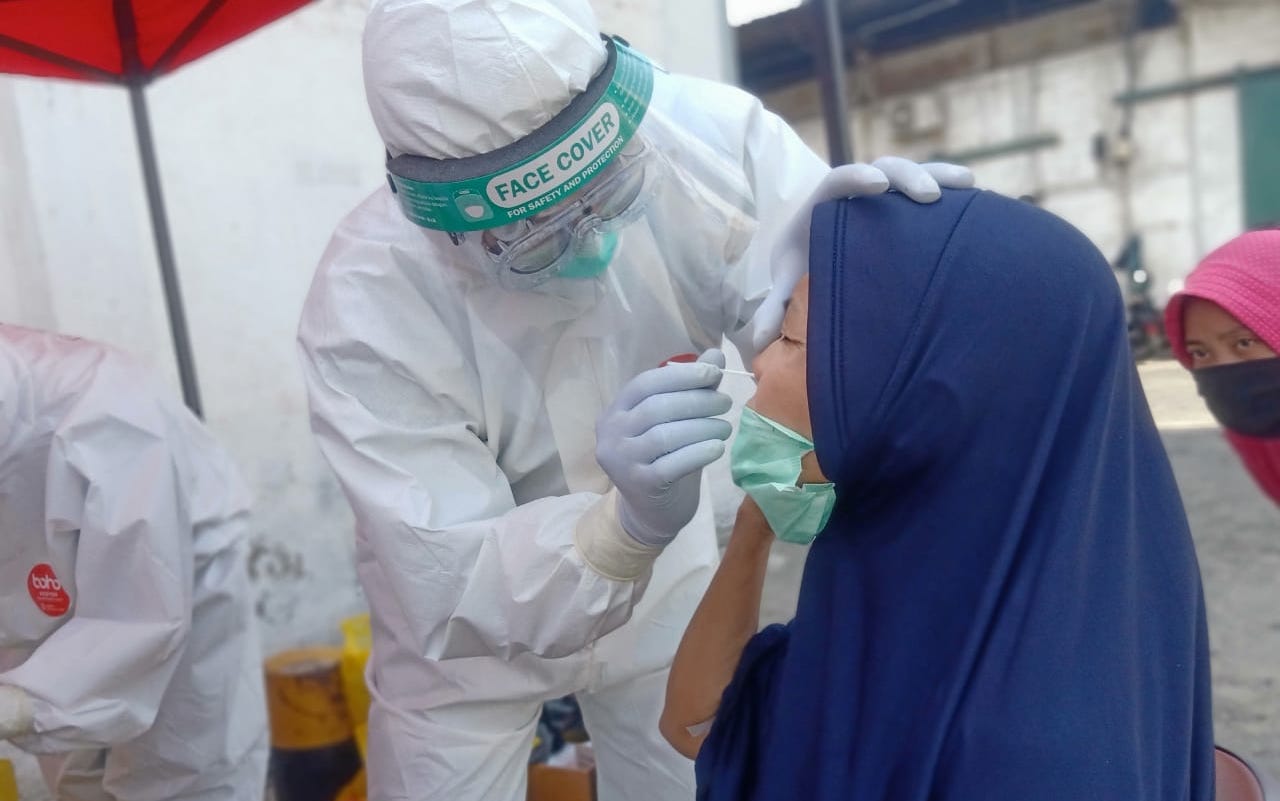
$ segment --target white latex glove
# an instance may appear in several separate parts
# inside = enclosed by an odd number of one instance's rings
[[[820,203],[841,198],[879,194],[893,188],[919,203],[930,203],[940,198],[942,188],[968,188],[974,185],[973,173],[967,167],[943,163],[920,164],[901,157],[886,156],[869,165],[857,163],[837,166],[828,173],[781,231],[778,240],[773,244],[771,257],[772,287],[754,316],[752,343],[756,355],[778,337],[784,313],[784,306],[808,268],[808,250],[811,219],[814,207]],[[748,364],[753,354],[743,354]]]
[[[3,740],[30,733],[33,725],[31,701],[24,691],[16,687],[5,685],[0,685],[0,740]]]
[[[624,530],[641,545],[660,548],[670,543],[696,512],[699,500],[701,470],[723,455],[731,427],[728,422],[714,418],[731,409],[731,398],[716,390],[725,362],[723,352],[710,348],[694,363],[673,363],[641,373],[624,386],[614,403],[600,415],[596,428],[596,459],[618,490],[618,518]]]
[[[959,189],[971,188],[974,184],[974,176],[966,166],[943,163],[917,163],[901,157],[885,156],[873,161],[871,166],[881,171],[888,181],[890,188],[905,194],[917,203],[929,203],[940,199],[942,188]],[[864,192],[857,194],[872,194]]]

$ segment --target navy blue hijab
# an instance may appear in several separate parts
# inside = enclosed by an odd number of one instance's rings
[[[1208,645],[1199,571],[1178,491],[1132,364],[1117,285],[1104,259],[1079,231],[1028,204],[985,192],[953,191],[929,207],[892,195],[824,204],[812,219],[807,369],[811,415],[819,463],[839,492],[834,514],[808,556],[796,617],[788,626],[771,626],[749,643],[697,761],[698,797],[710,801],[786,798],[807,801],[1207,801],[1214,795]]]

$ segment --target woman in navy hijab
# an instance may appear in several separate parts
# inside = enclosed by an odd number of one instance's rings
[[[773,425],[817,446],[801,460],[796,483],[818,495],[827,480],[834,485],[834,509],[809,553],[795,619],[756,634],[760,589],[774,532],[803,540],[806,514],[750,487],[725,558],[682,643],[670,676],[662,730],[677,749],[697,759],[698,797],[709,801],[763,799],[818,801],[1206,801],[1213,797],[1213,746],[1206,623],[1198,568],[1180,498],[1131,360],[1118,288],[1104,259],[1080,233],[1047,212],[991,193],[955,190],[927,208],[895,195],[825,204],[814,212],[809,282],[796,289],[781,338],[753,363],[760,387],[750,406]],[[768,461],[734,447],[735,477],[743,460]]]

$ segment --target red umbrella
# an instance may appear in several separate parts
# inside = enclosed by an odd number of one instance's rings
[[[121,84],[129,90],[168,313],[184,398],[188,406],[199,416],[201,407],[158,173],[144,89],[148,83],[239,38],[310,2],[306,0],[0,0],[0,72]]]

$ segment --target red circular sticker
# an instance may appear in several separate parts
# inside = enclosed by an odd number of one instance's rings
[[[46,563],[40,563],[35,565],[29,573],[27,583],[30,596],[37,607],[45,614],[52,617],[59,617],[65,614],[70,606],[70,598],[50,565]]]

